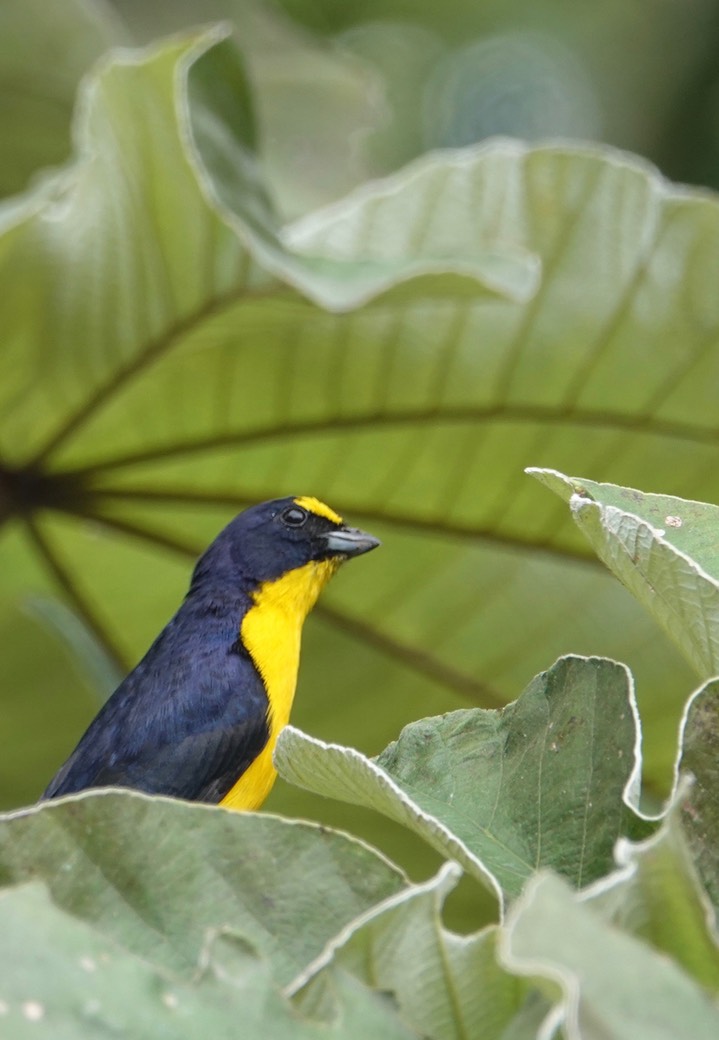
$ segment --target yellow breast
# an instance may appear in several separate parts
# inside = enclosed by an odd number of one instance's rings
[[[253,595],[253,604],[242,620],[240,632],[242,642],[260,673],[269,698],[269,738],[264,748],[220,803],[230,809],[253,810],[259,807],[269,794],[276,777],[272,756],[278,734],[288,722],[295,692],[299,665],[302,625],[324,586],[341,563],[338,559],[311,562],[288,572],[277,580],[263,583]]]

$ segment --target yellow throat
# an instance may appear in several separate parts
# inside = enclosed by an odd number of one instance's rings
[[[323,588],[341,564],[339,558],[312,562],[288,572],[276,580],[263,583],[253,594],[253,605],[244,616],[240,630],[241,640],[262,677],[269,699],[268,723],[269,737],[266,745],[220,803],[225,807],[241,810],[254,810],[262,804],[269,794],[276,778],[272,757],[278,734],[288,722],[296,687],[299,664],[302,626]],[[340,518],[316,499],[298,498],[296,503],[319,513],[339,522]]]

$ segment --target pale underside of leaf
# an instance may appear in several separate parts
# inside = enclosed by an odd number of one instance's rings
[[[565,658],[533,681],[519,700],[502,711],[464,711],[412,724],[374,761],[353,749],[324,744],[288,726],[280,736],[274,757],[278,769],[285,778],[316,793],[371,807],[416,831],[443,854],[458,861],[472,875],[506,897],[515,897],[528,877],[543,865],[552,865],[580,887],[611,869],[613,844],[620,835],[644,827],[634,810],[638,796],[639,734],[630,677],[622,665],[599,659]]]
[[[686,501],[663,495],[647,495],[632,489],[604,485],[546,470],[529,470],[532,474],[568,501],[574,519],[602,560],[647,609],[682,650],[702,677],[719,671],[719,559],[717,555],[716,529],[719,518],[719,508],[713,505]],[[712,574],[701,564],[705,561]]]
[[[528,992],[523,984],[503,971],[495,960],[496,927],[461,938],[442,927],[441,906],[448,892],[457,882],[459,871],[455,864],[446,863],[437,876],[385,901],[346,927],[290,987],[301,1007],[317,1014],[324,1008],[327,976],[340,965],[371,987],[393,993],[404,1019],[422,1034],[437,1040],[458,1040],[472,1035],[498,1039],[523,1010]]]
[[[209,939],[193,979],[180,979],[109,941],[101,932],[56,907],[42,885],[35,883],[0,891],[0,920],[5,941],[0,952],[0,1003],[4,1029],[17,1040],[33,1037],[51,1040],[88,1040],[100,1036],[171,1036],[180,1040],[194,1038],[208,1029],[216,1036],[231,1036],[242,1021],[242,1035],[250,1040],[271,1036],[277,1040],[317,1040],[336,1036],[349,1040],[369,1035],[388,1040],[411,1040],[412,1036],[388,1004],[354,979],[340,976],[332,981],[337,1021],[314,1023],[300,1018],[281,996],[268,965],[247,943],[224,931]]]
[[[242,814],[129,792],[106,790],[67,798],[0,819],[0,884],[13,885],[32,879],[43,879],[57,905],[90,923],[127,948],[177,973],[194,970],[207,929],[228,926],[267,958],[279,983],[287,983],[313,958],[346,922],[405,885],[404,875],[377,852],[359,841],[315,825],[289,821],[269,815]]]
[[[560,1010],[568,1040],[650,1040],[673,1040],[680,1035],[710,1039],[719,1030],[719,1011],[703,989],[671,960],[632,936],[606,924],[587,903],[580,902],[568,886],[557,877],[539,873],[512,909],[504,934],[502,960],[509,970],[546,980],[545,984],[562,994]],[[554,1016],[548,1020],[544,1035],[557,1024]]]

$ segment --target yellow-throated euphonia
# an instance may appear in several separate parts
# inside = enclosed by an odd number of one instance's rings
[[[378,539],[345,525],[340,515],[314,497],[291,497],[266,502],[241,512],[218,536],[196,563],[187,597],[146,654],[103,706],[71,755],[41,797],[51,798],[89,788],[118,786],[243,809],[257,809],[269,794],[276,775],[271,758],[278,733],[288,722],[297,680],[302,625],[323,587],[344,560],[376,548]]]

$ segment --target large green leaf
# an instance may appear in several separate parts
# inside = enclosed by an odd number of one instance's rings
[[[568,1038],[670,1038],[676,1036],[711,1036],[719,1019],[716,995],[719,990],[719,945],[715,919],[698,878],[682,822],[691,817],[688,786],[684,781],[678,787],[660,827],[649,839],[636,843],[621,839],[615,851],[619,868],[577,896],[557,877],[538,874],[511,910],[502,933],[501,960],[508,969],[532,977],[548,996],[559,988],[562,996],[551,1016],[555,1025],[563,1020]]]
[[[4,518],[0,554],[7,600],[60,587],[94,633],[127,665],[142,652],[186,589],[190,559],[245,502],[285,493],[314,491],[384,538],[384,549],[339,577],[310,628],[295,720],[313,733],[376,751],[411,718],[471,705],[495,706],[516,695],[532,674],[560,652],[608,653],[633,664],[646,710],[647,772],[657,787],[668,787],[676,724],[689,675],[621,588],[590,562],[587,548],[559,508],[521,475],[523,465],[544,463],[710,499],[716,485],[715,339],[719,310],[712,277],[719,241],[716,200],[674,190],[641,163],[595,149],[531,148],[503,141],[464,152],[435,155],[286,230],[274,212],[253,149],[252,98],[231,45],[212,34],[178,38],[148,51],[119,54],[82,85],[77,118],[78,163],[5,217],[0,245],[2,352],[0,356],[0,467]],[[77,705],[45,740],[45,768],[36,753],[22,790],[39,790],[78,736]],[[16,774],[23,769],[22,740],[39,741],[43,709],[29,734],[24,717],[7,718]],[[308,809],[280,788],[272,805]],[[19,784],[4,791],[7,804],[18,799]]]
[[[495,953],[498,928],[493,927],[469,936],[459,936],[446,930],[441,923],[442,901],[457,879],[457,865],[447,864],[432,881],[409,888],[349,925],[316,961],[305,970],[292,986],[301,1007],[317,1014],[333,1004],[327,1000],[327,987],[337,969],[342,967],[371,987],[393,994],[404,1019],[422,1035],[438,1040],[459,1040],[470,1035],[495,1040],[507,1034],[524,1012],[528,988],[498,965]]]
[[[638,728],[630,677],[623,666],[601,659],[564,658],[534,680],[518,700],[501,711],[474,709],[413,723],[374,761],[352,749],[325,745],[289,727],[281,734],[274,757],[284,777],[314,792],[371,807],[410,827],[450,858],[458,860],[467,871],[508,897],[517,896],[526,880],[540,867],[550,865],[580,887],[605,874],[612,866],[612,853],[617,837],[641,826],[631,804],[638,798]]]
[[[560,1010],[567,1040],[671,1040],[685,1036],[705,1040],[715,1037],[719,1028],[719,1009],[704,989],[669,957],[608,923],[589,904],[580,902],[570,888],[556,876],[539,874],[515,906],[507,923],[504,960],[508,968],[537,979],[543,978],[548,991],[561,990]]]
[[[55,907],[39,884],[0,891],[0,927],[4,939],[0,947],[0,1010],[4,1030],[16,1040],[94,1040],[99,1037],[120,1036],[146,1040],[172,1036],[173,1040],[189,1040],[209,1031],[216,1037],[237,1036],[238,1021],[247,1040],[271,1037],[275,1040],[352,1040],[372,1036],[382,1040],[411,1040],[412,1035],[385,1001],[345,975],[333,978],[334,1021],[315,1023],[303,1019],[281,996],[267,964],[245,942],[228,933],[208,933],[193,979],[179,979],[109,941],[102,933]]]
[[[402,889],[407,879],[383,857],[356,840],[313,824],[292,823],[270,815],[242,814],[126,792],[105,791],[68,798],[0,819],[0,884],[8,886],[34,879],[44,880],[59,907],[86,921],[128,949],[174,972],[193,973],[209,930],[230,928],[267,959],[278,982],[285,983],[297,975],[350,920]]]
[[[719,943],[715,917],[706,894],[699,880],[690,833],[685,833],[686,824],[691,818],[690,792],[684,784],[676,794],[660,829],[647,840],[636,844],[623,840],[618,843],[616,857],[621,870],[604,881],[599,881],[591,895],[592,906],[600,909],[606,920],[647,941],[651,946],[672,958],[709,991],[719,994]]]

